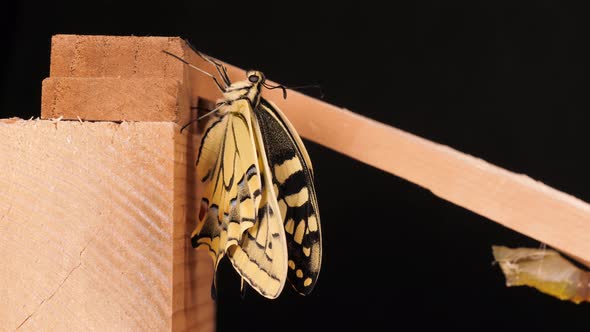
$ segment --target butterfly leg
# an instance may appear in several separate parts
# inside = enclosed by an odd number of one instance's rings
[[[187,40],[185,40],[185,41],[189,47],[203,59],[211,64],[215,66],[218,73],[221,78],[226,85],[226,87],[230,85],[231,85],[231,81],[227,72],[227,70],[225,66],[221,63],[220,63],[215,59],[204,54],[199,51]]]
[[[225,88],[227,88],[227,84],[225,87],[220,84],[216,77],[212,74],[194,65],[193,65],[186,60],[179,56],[165,50],[162,50],[162,52],[173,57],[189,66],[189,67],[198,71],[212,78],[218,87],[221,91],[225,91]],[[225,80],[224,78],[224,82],[225,84]]]
[[[208,56],[197,51],[198,55],[200,56],[208,62],[214,65],[215,66],[218,73],[224,82],[227,86],[231,85],[231,81],[227,72],[227,71],[226,67],[222,64],[216,61],[215,59]]]
[[[208,113],[191,120],[180,129],[181,133],[187,127],[193,123],[201,120],[208,116],[213,114],[219,110],[222,106],[226,105],[226,103],[219,103],[213,110],[205,109],[207,108],[195,107],[191,107],[191,109],[194,109],[208,111]]]

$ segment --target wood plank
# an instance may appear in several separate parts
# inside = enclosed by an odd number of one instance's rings
[[[185,45],[180,37],[152,37],[67,35],[54,35],[52,39],[50,77],[84,77],[163,78],[182,79],[186,70],[180,62],[164,62],[165,56],[160,50],[168,49],[184,56]]]
[[[202,326],[205,331],[213,331],[214,309],[209,290],[212,274],[210,258],[191,249],[188,237],[194,226],[196,188],[194,178],[194,137],[179,133],[179,128],[175,123],[163,122],[110,123],[102,122],[0,120],[0,172],[0,256],[4,257],[0,277],[0,330],[118,330],[183,331]]]
[[[168,56],[161,51],[167,49],[184,55],[189,49],[179,37],[133,37],[57,35],[52,38],[50,77],[43,82],[41,118],[46,119],[56,118],[101,121],[170,121],[183,124],[189,121],[191,117],[190,106],[196,104],[196,97],[192,99],[188,92],[188,70],[181,62],[166,62]]]
[[[43,80],[42,105],[42,116],[46,119],[54,118],[110,121],[170,121],[180,123],[186,123],[189,119],[190,97],[179,80],[168,78],[119,78],[101,77],[97,78],[61,77],[51,77]]]

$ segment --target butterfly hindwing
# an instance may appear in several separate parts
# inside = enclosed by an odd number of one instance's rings
[[[317,200],[313,182],[313,172],[311,163],[306,150],[300,138],[286,118],[277,107],[262,98],[255,112],[264,144],[265,151],[273,176],[273,183],[285,229],[288,251],[288,279],[295,290],[301,294],[309,294],[315,285],[318,277],[321,264],[322,249],[321,244],[321,232]]]

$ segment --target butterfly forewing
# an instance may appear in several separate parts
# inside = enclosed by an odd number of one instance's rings
[[[196,228],[192,235],[193,246],[206,245],[214,259],[216,265],[230,247],[239,243],[245,230],[253,226],[256,218],[256,207],[259,203],[261,191],[260,172],[258,168],[257,155],[251,135],[251,130],[250,116],[242,114],[239,109],[233,112],[228,109],[222,117],[211,124],[203,135],[197,163],[197,175],[201,182],[204,189],[201,202],[200,218]]]
[[[246,282],[266,298],[275,298],[280,295],[287,277],[287,250],[285,234],[282,224],[282,220],[276,196],[272,188],[272,178],[267,159],[264,153],[258,153],[258,165],[260,170],[261,188],[261,197],[255,224],[244,233],[241,244],[231,248],[228,254],[233,265]],[[252,121],[252,136],[256,150],[263,152],[263,143],[260,133],[259,123]],[[251,110],[251,104],[245,100],[241,100],[234,103]]]
[[[227,106],[221,119],[214,122],[204,134],[197,164],[197,172],[205,189],[203,195],[201,209],[205,209],[193,235],[193,246],[206,245],[217,264],[226,253],[235,268],[250,285],[265,297],[275,298],[280,294],[287,277],[287,249],[281,216],[275,194],[267,184],[272,182],[270,171],[264,155],[259,154],[262,145],[257,124],[252,122],[252,111],[250,103],[244,99]]]
[[[313,182],[313,173],[307,152],[300,138],[286,118],[275,105],[263,99],[254,112],[258,121],[266,155],[273,175],[273,183],[283,222],[287,241],[289,265],[288,276],[289,281],[296,291],[302,294],[309,294],[315,285],[318,277],[321,264],[321,231],[319,214],[316,195]]]

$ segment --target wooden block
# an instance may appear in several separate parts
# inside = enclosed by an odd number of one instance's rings
[[[187,123],[191,118],[190,105],[196,105],[197,98],[190,95],[189,90],[188,68],[182,63],[163,53],[163,49],[184,56],[189,50],[182,39],[175,37],[130,37],[58,35],[52,38],[52,45],[50,77],[43,82],[41,118],[46,119],[56,118],[101,121],[170,121],[182,124]]]
[[[214,307],[210,295],[212,268],[208,254],[191,249],[189,237],[195,223],[196,195],[194,167],[196,144],[194,135],[180,134],[177,124],[166,122],[115,123],[104,122],[0,120],[0,237],[0,255],[3,259],[0,275],[0,330],[53,331],[80,331],[85,330],[112,331],[130,330],[143,331],[180,331],[189,330],[210,331],[214,329]]]
[[[187,49],[182,39],[178,37],[144,37],[122,36],[93,36],[71,35],[56,35],[52,37],[50,77],[103,77],[146,78],[153,77],[162,78],[183,79],[186,69],[180,61],[166,61],[168,56],[160,51],[165,49],[176,54],[183,56]]]
[[[168,78],[101,78],[51,77],[43,80],[42,107],[42,116],[47,119],[54,118],[94,120],[111,121],[170,121],[180,123],[185,123],[189,121],[190,97],[179,80]]]

